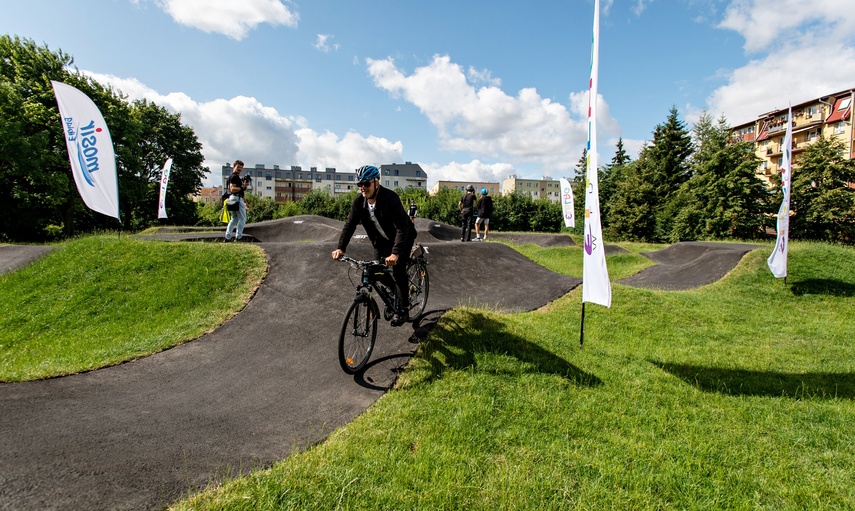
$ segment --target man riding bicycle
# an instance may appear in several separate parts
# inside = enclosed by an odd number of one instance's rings
[[[374,248],[374,257],[392,268],[398,300],[398,308],[391,322],[391,326],[399,326],[408,320],[409,287],[406,268],[417,233],[413,223],[409,218],[398,195],[393,191],[380,185],[379,181],[380,173],[376,166],[363,166],[355,172],[360,193],[354,201],[340,236],[337,247],[332,253],[332,258],[338,260],[344,254],[359,222],[363,226]]]

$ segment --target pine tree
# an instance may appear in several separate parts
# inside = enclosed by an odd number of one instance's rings
[[[602,178],[599,183],[601,221],[604,228],[608,227],[610,220],[610,213],[617,191],[618,184],[623,180],[624,176],[625,168],[631,161],[631,159],[625,150],[623,145],[622,138],[619,138],[616,147],[616,152],[609,164],[606,168]]]
[[[792,177],[790,233],[793,238],[838,242],[851,244],[855,243],[855,188],[851,188],[855,180],[855,160],[844,158],[846,148],[842,142],[821,136],[817,141],[810,145],[798,162],[798,167],[794,168]]]
[[[729,139],[730,129],[724,116],[715,124],[705,111],[693,129],[693,141],[695,149],[691,165],[691,177],[669,203],[668,212],[675,217],[669,237],[671,241],[727,238],[750,239],[762,237],[764,233],[766,214],[770,209],[769,200],[770,196],[762,181],[754,174],[760,163],[750,143],[740,142],[731,143]]]
[[[679,120],[676,107],[672,107],[665,124],[657,125],[654,131],[652,144],[645,146],[625,177],[616,188],[615,198],[610,209],[610,232],[618,236],[636,240],[651,241],[664,241],[669,238],[673,220],[674,206],[668,204],[674,199],[679,188],[690,176],[689,159],[692,153],[692,142],[683,122]]]

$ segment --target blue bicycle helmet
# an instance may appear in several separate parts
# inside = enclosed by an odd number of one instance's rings
[[[481,194],[483,195],[487,195],[488,193],[487,189],[486,188],[482,188],[481,190]]]
[[[369,165],[364,166],[356,170],[356,175],[357,183],[371,180],[375,179],[379,179],[380,173],[377,167]]]

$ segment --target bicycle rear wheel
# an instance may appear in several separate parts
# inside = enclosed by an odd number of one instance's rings
[[[409,318],[412,320],[419,318],[425,310],[429,294],[429,278],[427,264],[423,259],[410,260],[407,270],[409,289]]]
[[[355,300],[350,306],[344,318],[339,341],[339,359],[342,369],[349,374],[356,373],[364,367],[369,359],[374,347],[377,331],[377,320],[379,313],[376,303],[366,295]]]

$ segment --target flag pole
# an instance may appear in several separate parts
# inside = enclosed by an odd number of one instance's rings
[[[599,66],[599,0],[595,0],[591,58],[591,69],[588,99],[588,136],[586,169],[584,240],[583,246],[582,323],[580,330],[580,348],[583,347],[585,303],[590,301],[610,308],[611,302],[611,288],[605,256],[605,246],[603,239],[599,203],[597,127],[598,70]]]

